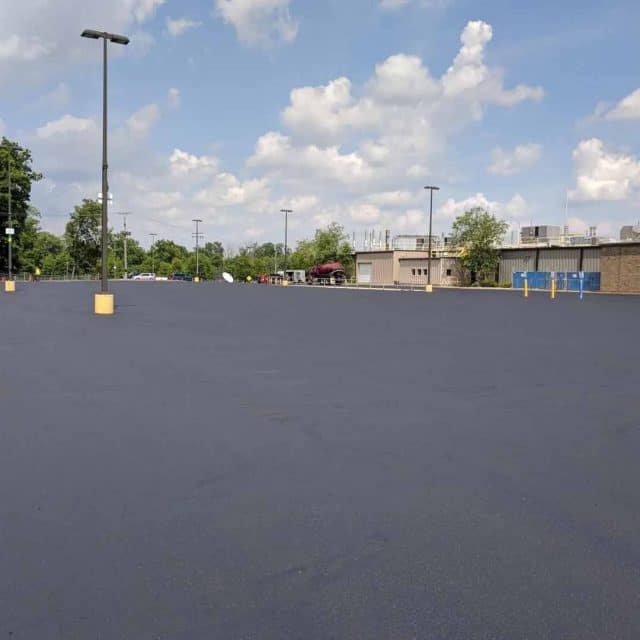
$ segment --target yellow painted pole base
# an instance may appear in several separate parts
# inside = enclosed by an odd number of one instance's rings
[[[5,292],[10,293],[12,293],[16,291],[16,282],[13,280],[6,280],[4,283],[4,288]]]
[[[282,282],[282,286],[284,287],[289,286],[289,281],[287,280],[283,280]]]
[[[198,283],[200,282],[200,278],[198,276],[194,276],[196,277],[193,277],[193,281],[194,283]]]
[[[428,293],[432,293],[433,291],[433,285],[429,284],[428,283],[425,287],[425,292]]]
[[[96,293],[94,297],[94,313],[97,315],[114,315],[114,295],[110,293]]]

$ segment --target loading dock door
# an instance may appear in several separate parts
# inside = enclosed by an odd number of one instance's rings
[[[373,263],[358,263],[358,284],[370,284],[372,280]]]

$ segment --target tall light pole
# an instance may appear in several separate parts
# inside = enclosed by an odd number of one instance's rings
[[[83,31],[81,36],[86,38],[103,40],[103,105],[102,160],[102,228],[101,232],[102,254],[101,293],[104,294],[108,293],[108,195],[109,191],[108,182],[107,139],[107,47],[108,41],[118,44],[127,45],[130,39],[125,36],[88,29]]]
[[[424,189],[430,191],[430,202],[429,225],[428,250],[428,263],[427,286],[430,287],[431,283],[432,250],[432,221],[433,199],[433,192],[439,190],[439,187],[435,186],[425,186]]]
[[[7,192],[8,208],[7,212],[8,218],[8,227],[4,230],[7,236],[8,254],[8,272],[9,280],[12,280],[12,243],[13,237],[12,214],[12,187],[11,176],[12,164],[11,147],[4,147],[7,154]]]
[[[129,234],[127,230],[127,216],[132,214],[130,212],[120,212],[117,214],[123,216],[123,258],[125,275],[125,279],[128,279],[128,266],[127,243],[127,238]]]
[[[202,223],[202,219],[191,219],[195,224],[195,232],[193,235],[195,238],[196,244],[195,248],[196,252],[196,282],[199,282],[199,239],[203,235],[199,233],[199,224]]]
[[[284,241],[285,239],[284,248],[284,276],[286,279],[287,263],[287,258],[288,248],[287,244],[288,240],[287,236],[288,232],[288,215],[293,213],[293,210],[289,209],[281,209],[281,213],[285,213],[285,232]]]
[[[152,233],[148,234],[152,237],[152,244],[151,248],[152,254],[152,272],[156,273],[155,272],[155,248],[156,238],[158,234],[156,233]]]

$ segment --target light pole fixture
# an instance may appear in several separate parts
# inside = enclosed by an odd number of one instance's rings
[[[193,235],[195,238],[196,246],[195,244],[196,260],[196,274],[195,281],[199,283],[199,239],[203,235],[199,233],[199,224],[203,222],[202,219],[191,219],[195,224],[195,232]]]
[[[108,182],[107,137],[107,97],[108,93],[107,78],[107,45],[109,41],[116,44],[125,45],[129,44],[129,38],[116,34],[87,29],[82,32],[81,36],[90,39],[103,39],[103,109],[102,162],[102,226],[101,233],[102,255],[101,284],[101,297],[96,296],[95,305],[95,313],[108,315],[113,314],[113,296],[108,296],[108,195],[109,191]]]
[[[439,190],[439,187],[435,186],[425,186],[424,189],[430,191],[430,205],[429,220],[428,253],[428,263],[427,286],[427,291],[430,292],[432,290],[431,283],[432,250],[432,223],[433,201],[433,192]]]
[[[152,256],[152,272],[156,273],[155,272],[155,248],[156,238],[158,234],[156,233],[152,233],[148,234],[152,237],[152,244],[151,248]]]
[[[287,258],[288,248],[287,244],[288,240],[288,215],[293,213],[293,209],[281,209],[281,213],[285,213],[285,225],[284,248],[284,277],[286,280],[287,262]]]

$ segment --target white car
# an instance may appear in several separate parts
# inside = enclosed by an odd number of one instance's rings
[[[140,281],[155,281],[156,279],[156,274],[154,273],[141,273],[136,275],[131,279],[135,280]]]

